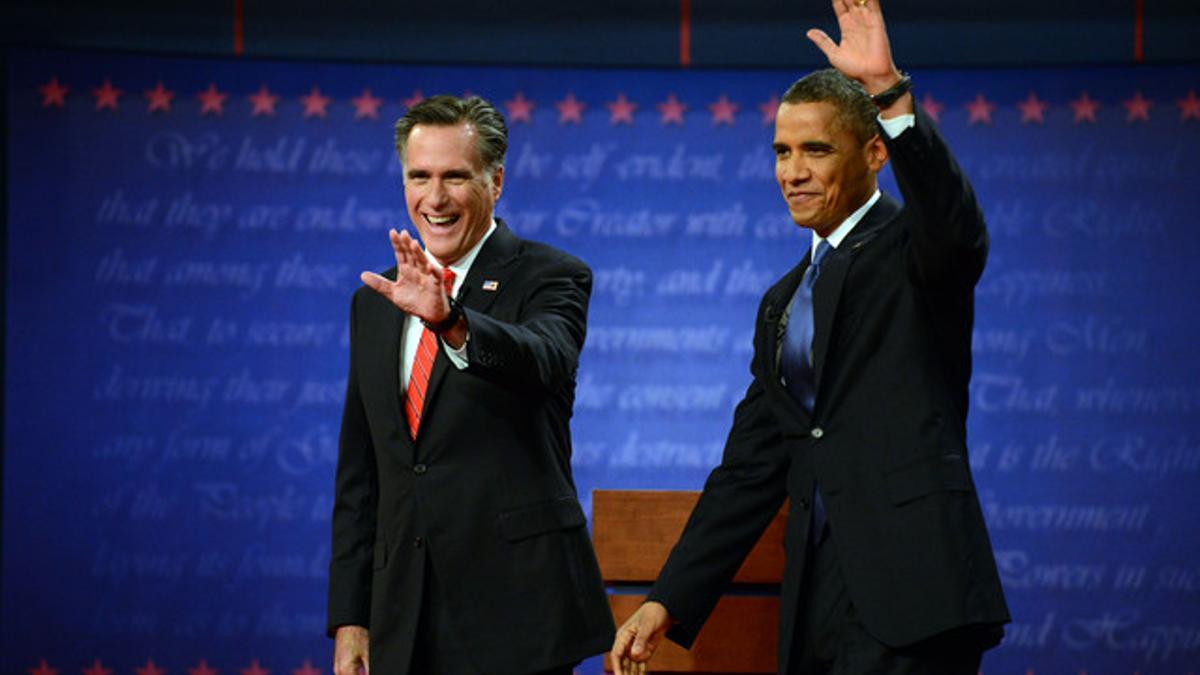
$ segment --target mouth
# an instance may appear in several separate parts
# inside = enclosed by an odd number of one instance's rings
[[[441,216],[430,214],[421,214],[427,223],[435,228],[447,228],[453,226],[460,218],[459,214]]]
[[[786,193],[786,201],[793,204],[805,204],[818,199],[821,194],[814,192],[808,192],[795,191]]]

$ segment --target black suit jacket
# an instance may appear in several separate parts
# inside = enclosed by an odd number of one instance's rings
[[[414,443],[407,428],[399,383],[399,355],[404,314],[366,286],[354,293],[351,310],[351,356],[337,467],[329,593],[329,631],[344,624],[369,626],[371,671],[390,675],[409,672],[428,559],[444,593],[437,601],[447,608],[474,662],[487,673],[533,672],[578,661],[610,646],[614,627],[572,478],[570,429],[577,363],[584,340],[591,274],[583,262],[547,246],[519,239],[501,222],[478,254],[459,293],[469,327],[468,368],[459,371],[440,349],[433,367],[419,434]]]
[[[959,626],[1008,622],[1009,618],[968,463],[966,433],[975,283],[984,269],[987,249],[987,230],[971,189],[930,120],[918,107],[915,127],[886,142],[905,206],[884,194],[824,263],[814,288],[814,361],[816,396],[812,417],[794,402],[780,382],[779,359],[787,306],[809,262],[809,255],[767,291],[757,314],[751,385],[736,411],[721,465],[712,472],[687,526],[651,592],[679,622],[668,635],[689,646],[728,582],[786,497],[791,497],[785,543],[788,561],[781,592],[779,669],[786,672],[798,604],[814,483],[819,487],[849,596],[867,630],[886,645],[903,646]]]

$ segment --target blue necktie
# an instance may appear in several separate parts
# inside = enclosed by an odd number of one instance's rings
[[[792,299],[781,358],[781,372],[786,388],[796,402],[811,414],[815,400],[815,382],[812,358],[812,346],[814,331],[812,291],[824,260],[832,248],[827,240],[822,240],[818,245],[811,262],[804,274]]]
[[[815,376],[812,360],[812,346],[814,331],[812,292],[823,262],[833,247],[823,239],[818,245],[810,263],[792,299],[781,360],[781,370],[786,388],[795,401],[811,414],[815,401]],[[812,526],[809,541],[815,546],[823,540],[827,521],[824,505],[819,492],[814,483]]]

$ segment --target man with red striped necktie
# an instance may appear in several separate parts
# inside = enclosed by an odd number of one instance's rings
[[[380,673],[538,673],[566,675],[582,658],[605,651],[615,630],[571,475],[570,419],[579,354],[584,340],[592,274],[585,264],[562,251],[516,237],[492,212],[503,186],[506,127],[500,113],[483,99],[437,96],[413,106],[396,125],[396,146],[402,164],[408,212],[424,247],[406,233],[389,233],[397,267],[381,275],[365,271],[351,306],[351,357],[340,442],[332,530],[328,631],[335,638],[334,675],[356,675],[362,666]]]

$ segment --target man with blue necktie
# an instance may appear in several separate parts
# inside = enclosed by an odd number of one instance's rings
[[[833,68],[812,73],[789,87],[778,108],[774,141],[777,179],[793,222],[814,234],[802,261],[766,292],[757,314],[751,384],[734,417],[721,464],[713,471],[686,527],[643,606],[619,629],[612,651],[616,673],[641,673],[664,636],[689,647],[730,580],[786,498],[790,499],[785,545],[787,560],[781,591],[778,667],[780,673],[976,675],[984,651],[998,643],[1009,618],[968,462],[966,435],[975,285],[984,268],[988,244],[986,226],[972,190],[928,116],[913,103],[912,80],[895,66],[878,0],[834,0],[842,42],[813,29],[807,35],[826,54]],[[876,175],[890,159],[904,204],[878,191]]]

